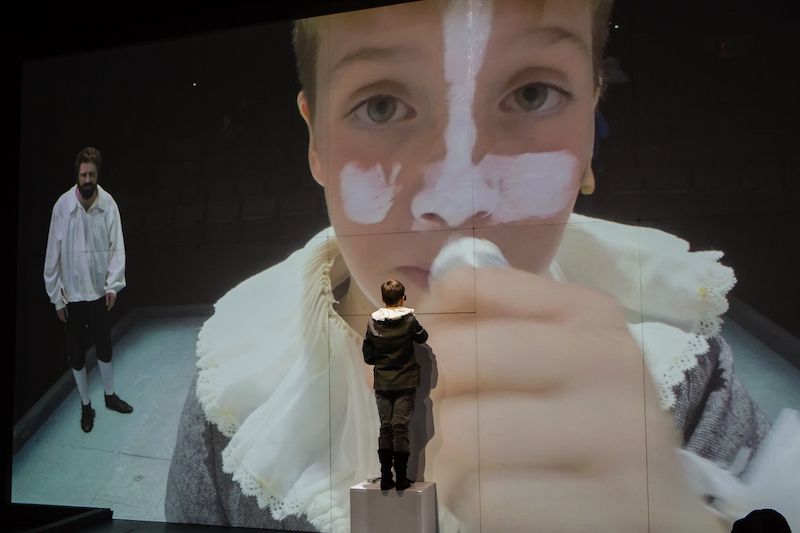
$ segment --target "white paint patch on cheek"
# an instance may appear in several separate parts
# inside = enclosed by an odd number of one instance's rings
[[[342,199],[344,212],[348,218],[357,223],[364,224],[375,224],[384,220],[392,206],[399,187],[396,183],[397,177],[401,169],[400,163],[393,163],[391,174],[387,177],[380,164],[376,164],[370,168],[365,170],[352,162],[345,165],[340,175],[340,192]]]
[[[578,162],[576,157],[566,151],[531,153],[514,156],[507,156],[490,154],[484,157],[478,166],[476,176],[478,183],[474,186],[476,211],[488,214],[492,223],[499,224],[532,218],[545,218],[553,216],[567,207],[572,199],[575,188],[573,181],[577,171]]]

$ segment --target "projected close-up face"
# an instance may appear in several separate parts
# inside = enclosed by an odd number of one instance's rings
[[[366,295],[388,277],[402,278],[416,295],[427,292],[431,264],[439,251],[452,237],[469,234],[495,242],[513,267],[536,273],[545,271],[553,257],[591,157],[596,91],[592,59],[592,16],[590,2],[578,1],[541,3],[510,0],[476,5],[464,2],[422,2],[318,19],[314,28],[319,36],[315,98],[300,95],[300,106],[311,123],[310,162],[314,176],[325,188],[328,209],[347,266]],[[380,241],[381,254],[374,253]]]

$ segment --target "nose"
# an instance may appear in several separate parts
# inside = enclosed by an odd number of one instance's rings
[[[436,212],[425,212],[417,216],[417,219],[426,223],[426,226],[434,228],[444,228],[450,226],[458,226],[466,222],[470,215],[460,221],[457,214],[451,212],[440,214]],[[479,226],[490,222],[491,215],[486,210],[480,210],[471,215],[472,221],[475,226]],[[449,216],[445,218],[448,214]]]
[[[486,218],[487,206],[491,205],[491,191],[484,176],[485,170],[481,164],[487,148],[478,144],[478,125],[473,114],[474,80],[460,77],[449,82],[446,124],[438,141],[444,145],[443,157],[425,168],[423,172],[422,187],[412,200],[411,207],[412,214],[421,227],[429,228],[446,227],[461,227],[476,216]]]
[[[426,176],[423,188],[412,200],[411,210],[415,219],[437,227],[456,227],[461,225],[469,219],[473,212],[473,200],[471,196],[472,189],[468,180],[450,178],[443,176],[439,178],[430,178]]]
[[[450,157],[441,162],[433,165],[425,170],[422,189],[412,199],[411,210],[415,220],[422,222],[424,226],[436,228],[459,227],[467,223],[477,223],[490,217],[486,207],[492,193],[483,177],[481,166],[472,164],[471,157],[461,158],[462,164],[455,165]]]

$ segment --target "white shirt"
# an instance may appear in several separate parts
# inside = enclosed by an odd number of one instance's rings
[[[44,277],[46,292],[57,310],[65,307],[68,302],[93,301],[103,297],[107,293],[116,293],[125,287],[125,252],[119,208],[113,198],[98,185],[96,199],[87,211],[79,203],[77,186],[72,187],[59,198],[53,207],[49,231],[44,270]]]

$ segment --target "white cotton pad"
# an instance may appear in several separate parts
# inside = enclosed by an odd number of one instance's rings
[[[469,237],[463,237],[453,240],[443,247],[432,263],[430,271],[430,279],[434,280],[440,278],[451,269],[461,266],[470,266],[476,268],[510,268],[510,265],[497,245],[488,240]]]

